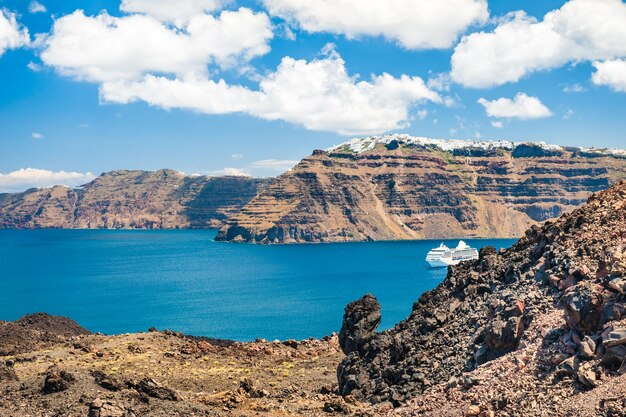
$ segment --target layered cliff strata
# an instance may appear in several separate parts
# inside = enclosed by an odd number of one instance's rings
[[[316,151],[270,185],[227,222],[218,235],[218,240],[270,243],[349,241],[474,237],[520,237],[529,226],[556,217],[577,207],[592,193],[606,188],[620,178],[626,178],[626,152],[590,150],[529,143],[448,141],[395,135],[354,140],[325,151]]]
[[[540,227],[534,226],[510,249],[497,252],[494,248],[482,249],[480,259],[451,267],[445,280],[436,289],[421,296],[407,319],[388,331],[375,334],[380,318],[380,307],[373,295],[366,296],[347,307],[339,340],[346,357],[338,369],[339,391],[375,403],[401,404],[400,414],[439,416],[478,415],[597,416],[624,415],[624,375],[626,371],[626,182],[621,182],[595,195],[582,207]]]
[[[74,189],[61,186],[42,189],[33,189],[17,194],[0,194],[0,228],[205,228],[221,226],[226,218],[234,214],[268,184],[270,180],[244,177],[221,177],[187,176],[172,170],[146,171],[132,171],[122,170],[105,173],[88,184]]]

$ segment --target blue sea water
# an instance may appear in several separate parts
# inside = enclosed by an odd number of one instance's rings
[[[92,230],[0,230],[0,320],[14,320],[25,314],[41,311],[70,317],[89,329],[107,334],[146,331],[149,327],[168,328],[191,334],[246,341],[257,338],[278,339],[320,337],[339,330],[345,305],[367,293],[376,295],[382,306],[382,329],[391,327],[410,313],[412,305],[424,291],[432,289],[445,278],[446,269],[429,269],[424,260],[426,253],[441,241],[383,242],[263,246],[214,242],[215,230],[129,231]],[[466,240],[473,246],[509,247],[514,240]],[[450,245],[456,245],[457,241],[446,241]]]

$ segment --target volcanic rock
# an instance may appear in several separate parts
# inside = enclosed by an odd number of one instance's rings
[[[354,351],[359,352],[363,351],[367,344],[374,334],[376,329],[380,323],[381,319],[380,305],[374,296],[367,294],[359,300],[349,304],[346,308],[341,329],[339,335],[339,343],[342,350],[347,355]]]
[[[114,377],[110,375],[108,375],[103,372],[99,370],[95,370],[91,372],[96,383],[102,387],[108,390],[113,391],[118,391],[123,388],[123,384]]]
[[[566,392],[568,384],[580,384],[578,390],[592,388],[607,375],[626,373],[626,337],[624,309],[625,298],[614,279],[624,272],[622,263],[626,249],[626,182],[620,182],[609,189],[595,194],[580,208],[540,227],[532,226],[518,242],[507,250],[482,249],[478,259],[450,267],[443,283],[433,290],[422,295],[414,305],[410,316],[390,330],[372,334],[372,326],[365,326],[366,344],[346,350],[347,355],[338,368],[339,391],[373,403],[390,402],[397,406],[409,401],[418,402],[427,394],[432,401],[437,390],[460,396],[459,390],[488,390],[494,381],[486,382],[474,376],[486,373],[493,361],[506,372],[506,366],[524,370],[532,359],[525,347],[529,343],[537,343],[537,336],[543,335],[543,341],[537,345],[536,380],[523,388],[525,395],[540,396],[543,391],[534,391],[535,384],[547,384],[541,389],[551,391],[549,380],[556,384],[553,393]],[[375,306],[374,297],[368,297],[350,305],[345,312],[364,311],[356,317],[365,317],[376,308],[356,308],[364,305]],[[450,311],[444,323],[434,316],[445,308]],[[426,399],[417,410],[432,410]],[[533,406],[516,402],[514,406],[526,409]],[[561,316],[561,324],[556,326],[553,317]],[[553,285],[569,279],[568,285]],[[444,415],[463,415],[459,411]]]
[[[169,401],[181,401],[181,396],[177,392],[171,389],[164,387],[159,384],[153,379],[148,377],[143,379],[136,384],[131,384],[134,389],[151,397]]]
[[[41,390],[42,394],[51,394],[67,390],[72,383],[75,382],[75,377],[70,373],[64,370],[60,370],[56,368],[52,368],[47,371],[45,377],[44,384]]]

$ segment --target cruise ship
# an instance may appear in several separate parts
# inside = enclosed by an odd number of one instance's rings
[[[456,265],[463,261],[478,259],[479,255],[477,250],[469,246],[464,241],[460,241],[456,248],[452,249],[441,243],[439,247],[431,250],[427,255],[426,260],[432,268],[445,267],[452,265]]]

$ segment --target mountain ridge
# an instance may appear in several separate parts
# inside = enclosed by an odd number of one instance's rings
[[[136,228],[143,229],[160,228],[164,229],[181,228],[218,228],[226,218],[238,210],[272,180],[267,179],[227,176],[222,177],[188,176],[173,170],[163,169],[154,171],[130,170],[120,170],[105,172],[91,182],[75,188],[60,186],[39,189],[33,188],[21,193],[0,194],[0,228]]]
[[[290,170],[283,174],[226,222],[217,236],[218,240],[258,243],[286,243],[457,238],[501,238],[520,237],[529,226],[554,218],[579,206],[593,193],[607,188],[618,180],[626,177],[626,151],[565,147],[535,143],[491,142],[474,142],[417,138],[404,135],[388,135],[383,137],[356,139],[328,149],[315,151]]]

